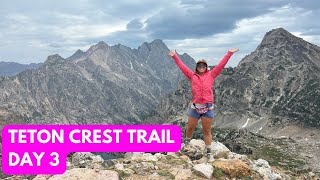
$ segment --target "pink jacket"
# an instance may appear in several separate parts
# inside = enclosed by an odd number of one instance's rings
[[[207,71],[201,75],[197,75],[195,71],[191,71],[180,59],[176,53],[173,57],[173,58],[178,66],[181,70],[191,82],[192,88],[192,103],[197,103],[201,104],[210,103],[214,103],[214,97],[212,87],[214,83],[215,78],[219,75],[221,71],[227,63],[233,53],[229,51],[228,52],[220,62],[220,63],[211,70]]]

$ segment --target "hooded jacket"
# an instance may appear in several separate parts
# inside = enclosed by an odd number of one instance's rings
[[[201,104],[210,103],[214,103],[214,97],[212,87],[214,83],[215,78],[219,75],[221,71],[227,63],[233,53],[229,51],[228,52],[219,63],[219,64],[215,66],[212,70],[207,70],[201,75],[197,74],[196,71],[193,71],[188,68],[180,59],[176,53],[173,57],[172,57],[178,66],[185,75],[191,82],[192,90],[192,103],[197,103]]]

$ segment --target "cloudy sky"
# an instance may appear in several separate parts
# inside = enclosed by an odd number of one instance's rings
[[[187,53],[195,59],[206,58],[210,65],[217,64],[229,48],[237,47],[241,50],[231,58],[228,66],[236,66],[243,57],[253,51],[261,41],[265,33],[275,28],[283,27],[290,32],[316,45],[320,45],[320,24],[318,19],[320,15],[320,1],[316,0],[305,1],[297,0],[218,0],[123,0],[112,1],[98,0],[70,0],[66,1],[50,0],[29,0],[25,1],[17,0],[0,0],[0,61],[12,61],[21,63],[44,62],[48,55],[57,53],[66,58],[70,56],[78,49],[85,51],[92,45],[102,41],[110,45],[121,44],[137,49],[143,42],[151,42],[155,39],[162,39],[170,49],[176,49],[178,53]]]

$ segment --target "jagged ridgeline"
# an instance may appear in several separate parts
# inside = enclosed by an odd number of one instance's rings
[[[13,77],[0,77],[0,119],[4,124],[9,121],[29,123],[75,123],[79,124],[98,123],[137,123],[147,115],[152,112],[159,103],[159,98],[176,89],[177,83],[183,76],[171,58],[167,56],[169,50],[165,44],[160,40],[156,40],[150,43],[143,43],[138,49],[134,49],[121,45],[110,46],[103,42],[101,42],[91,47],[85,52],[79,50],[69,58],[65,59],[58,55],[49,56],[42,66],[34,70],[27,70]],[[195,62],[188,54],[182,55],[184,63],[192,69]]]
[[[216,122],[217,127],[230,127],[241,128],[247,123],[246,127],[255,132],[271,131],[270,125],[281,125],[283,121],[288,122],[297,122],[309,126],[320,126],[320,48],[293,35],[281,28],[270,31],[266,34],[261,43],[254,52],[244,57],[236,68],[226,68],[216,80],[215,83]],[[186,114],[187,106],[191,99],[191,90],[189,82],[185,78],[180,84],[175,92],[163,99],[158,107],[156,115],[152,119],[171,119],[171,123],[174,119],[179,119],[177,115],[183,118],[187,118],[180,115]]]

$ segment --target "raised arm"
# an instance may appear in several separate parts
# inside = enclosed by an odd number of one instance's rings
[[[173,51],[169,51],[168,55],[173,58],[175,62],[181,70],[185,75],[187,78],[191,80],[191,78],[193,74],[193,73],[180,59],[177,54],[175,50],[171,50]]]
[[[229,60],[232,55],[240,49],[236,48],[232,48],[234,49],[230,49],[227,53],[219,63],[219,64],[215,66],[213,70],[211,72],[211,76],[212,74],[213,78],[215,78],[220,74],[222,70],[225,66]]]

